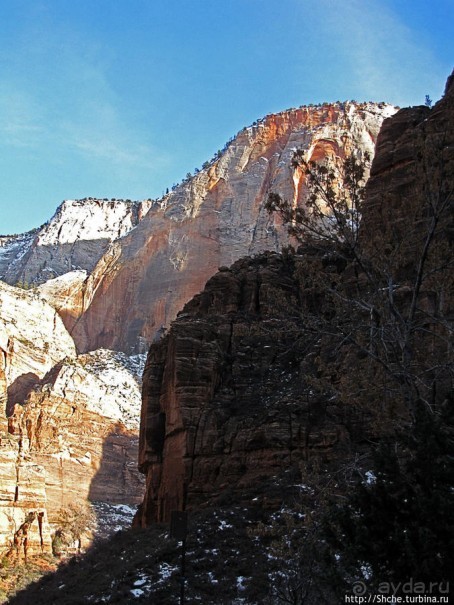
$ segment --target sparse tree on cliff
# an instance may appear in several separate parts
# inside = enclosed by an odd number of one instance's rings
[[[453,191],[446,174],[445,143],[442,137],[429,144],[415,159],[417,190],[410,191],[405,199],[400,200],[397,209],[385,200],[368,211],[368,228],[359,227],[363,212],[365,168],[352,156],[343,162],[343,185],[336,185],[335,172],[323,164],[318,165],[305,161],[303,152],[296,151],[292,165],[295,170],[305,170],[309,190],[307,207],[294,206],[276,194],[270,194],[267,206],[270,212],[279,212],[292,236],[308,250],[315,247],[322,254],[313,262],[316,284],[325,300],[331,300],[332,313],[325,319],[315,310],[312,327],[338,340],[339,346],[353,360],[361,364],[370,381],[375,376],[375,389],[381,389],[379,397],[394,400],[396,409],[414,415],[417,403],[421,401],[431,409],[444,398],[453,376],[452,361],[449,344],[452,330],[446,314],[453,291],[453,264],[446,224],[452,207]],[[383,203],[390,214],[384,218],[381,214]],[[405,223],[402,214],[401,207],[405,207]],[[432,355],[427,357],[427,345]],[[351,391],[346,398],[351,400]]]
[[[377,424],[374,431],[365,431],[363,438],[387,434],[374,463],[375,483],[350,486],[351,496],[342,504],[335,507],[336,514],[331,520],[329,533],[344,581],[363,580],[371,586],[380,581],[407,581],[416,574],[428,580],[442,577],[452,556],[453,544],[451,537],[443,536],[443,527],[452,532],[452,496],[447,473],[452,472],[453,425],[451,416],[446,414],[453,383],[452,330],[451,316],[454,285],[452,243],[453,178],[449,174],[449,146],[443,133],[427,137],[422,130],[414,142],[413,185],[404,191],[384,191],[381,198],[364,205],[363,173],[356,165],[345,189],[334,186],[334,174],[327,167],[306,163],[301,153],[296,152],[293,167],[307,171],[309,193],[308,208],[298,209],[275,194],[269,195],[268,210],[279,212],[304,253],[311,254],[312,269],[306,281],[315,283],[322,305],[314,305],[305,319],[308,328],[319,335],[320,353],[317,357],[317,382],[349,412],[353,408],[369,417],[375,414]],[[349,188],[358,189],[353,195],[353,213],[348,213]],[[367,223],[360,226],[361,215],[367,212]],[[368,579],[362,574],[361,567],[370,575]],[[386,414],[392,421],[386,427]],[[337,565],[334,555],[330,565]],[[318,256],[310,252],[319,249]]]
[[[64,548],[68,549],[72,544],[76,543],[78,552],[80,552],[82,544],[82,538],[84,535],[92,532],[95,526],[95,517],[89,506],[70,504],[58,511],[58,529],[56,532],[53,543],[54,551],[56,554],[60,554]]]
[[[289,234],[301,242],[306,242],[309,238],[313,245],[323,245],[330,244],[339,253],[347,254],[349,258],[357,256],[359,226],[361,217],[361,208],[364,200],[365,178],[370,157],[366,152],[363,161],[357,160],[354,155],[349,156],[336,170],[334,165],[329,163],[319,163],[305,160],[305,151],[297,150],[294,154],[291,164],[294,171],[300,171],[306,179],[308,190],[307,198],[304,205],[294,204],[284,199],[277,193],[270,193],[266,206],[269,212],[278,211],[287,225]]]

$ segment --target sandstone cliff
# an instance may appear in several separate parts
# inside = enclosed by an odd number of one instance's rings
[[[170,511],[214,502],[225,491],[232,491],[237,502],[264,478],[276,476],[303,463],[311,452],[321,455],[348,442],[345,420],[340,420],[335,405],[323,400],[310,378],[310,357],[316,349],[317,336],[305,329],[304,311],[313,304],[312,293],[304,290],[300,265],[304,258],[284,258],[275,252],[253,258],[240,260],[229,269],[224,269],[209,280],[203,292],[187,304],[163,339],[151,347],[144,374],[139,464],[147,479],[147,492],[139,521],[145,525],[153,520],[168,520]],[[324,301],[319,301],[320,312]]]
[[[452,369],[449,365],[449,320],[452,316],[453,285],[452,256],[453,126],[453,85],[433,109],[418,107],[402,110],[384,123],[368,183],[361,230],[361,245],[368,269],[354,261],[337,264],[335,254],[313,254],[327,278],[320,281],[310,266],[310,247],[304,249],[305,256],[288,257],[271,253],[244,260],[222,270],[206,283],[205,290],[186,305],[163,340],[151,346],[144,375],[139,464],[147,479],[147,491],[137,522],[143,525],[169,518],[170,511],[216,502],[222,493],[233,493],[235,503],[251,496],[264,478],[277,477],[290,468],[302,469],[309,454],[332,456],[361,442],[370,431],[385,430],[387,413],[404,419],[415,410],[405,406],[411,400],[441,406],[452,388]],[[392,378],[383,390],[371,388],[385,365]],[[369,377],[368,370],[375,355],[384,354]],[[414,392],[401,386],[404,375]],[[367,346],[383,347],[382,354]],[[369,280],[365,271],[376,272]],[[382,304],[378,312],[372,304]]]
[[[98,351],[77,357],[73,341],[55,310],[37,293],[12,287],[0,282],[0,397],[2,404],[0,415],[0,468],[2,491],[0,506],[0,548],[3,552],[15,546],[12,551],[23,555],[50,549],[52,532],[58,524],[59,510],[70,504],[82,504],[96,500],[111,503],[137,503],[141,497],[143,483],[136,469],[138,445],[138,421],[140,402],[139,376],[141,372],[139,360],[126,358],[123,354],[106,351]]]
[[[54,365],[67,356],[75,356],[74,344],[57,313],[37,295],[14,288],[0,282],[0,354],[1,358],[0,381],[2,407],[0,411],[0,462],[2,493],[0,511],[0,547],[4,549],[13,545],[16,539],[22,547],[24,539],[29,552],[50,549],[50,532],[47,520],[45,474],[44,467],[33,460],[23,457],[20,440],[9,432],[6,415],[11,413],[16,402],[23,401],[29,393]]]
[[[222,265],[229,265],[239,258],[266,250],[278,250],[288,238],[278,222],[269,217],[264,205],[270,190],[276,190],[289,199],[300,202],[305,192],[303,179],[289,167],[294,148],[306,148],[313,160],[329,155],[341,158],[353,151],[359,155],[366,151],[373,155],[375,141],[383,119],[395,110],[387,105],[345,103],[297,109],[269,116],[255,125],[240,132],[217,160],[172,192],[163,202],[163,206],[152,209],[136,229],[120,241],[113,244],[87,280],[81,317],[71,331],[80,350],[104,347],[128,351],[146,348],[163,325],[167,326],[186,302],[202,288],[208,278]]]
[[[43,552],[51,552],[51,532],[47,517],[47,502],[44,467],[32,460],[24,458],[21,453],[20,440],[9,433],[6,418],[2,417],[0,421],[0,484],[1,488],[0,503],[0,550],[3,555],[11,549],[16,550],[18,557]]]
[[[135,228],[123,237],[112,242],[98,262],[99,254],[90,252],[90,266],[79,257],[88,258],[86,247],[108,239],[95,240],[81,229],[77,241],[66,242],[61,231],[59,245],[52,229],[52,243],[46,243],[50,233],[40,235],[26,256],[25,272],[36,269],[35,255],[43,263],[43,254],[52,254],[44,260],[48,276],[71,271],[67,279],[42,288],[42,293],[58,308],[80,351],[94,350],[100,347],[131,352],[144,352],[163,326],[167,326],[186,302],[202,288],[208,278],[222,265],[229,265],[239,258],[266,250],[277,250],[287,242],[287,235],[279,221],[270,218],[264,206],[269,192],[274,190],[297,203],[305,196],[304,177],[289,167],[294,148],[306,149],[311,160],[327,156],[338,162],[351,152],[361,156],[366,152],[373,154],[375,141],[383,119],[396,110],[385,104],[336,103],[313,107],[303,107],[268,116],[240,132],[212,162],[206,164],[200,172],[177,187],[159,203],[154,204]],[[44,278],[44,268],[38,274]],[[81,273],[81,269],[87,270],[87,276]],[[83,247],[83,254],[75,253]]]

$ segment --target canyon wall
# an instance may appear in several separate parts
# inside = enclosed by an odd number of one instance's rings
[[[313,362],[305,353],[315,353],[317,337],[305,328],[304,311],[315,303],[322,313],[324,302],[313,300],[313,293],[305,289],[302,271],[303,257],[286,258],[276,253],[267,253],[253,258],[240,260],[229,269],[225,268],[209,280],[203,292],[188,303],[162,339],[151,347],[144,374],[139,464],[147,479],[146,497],[137,518],[139,524],[147,525],[153,521],[168,521],[171,511],[213,503],[224,493],[230,493],[237,505],[265,477],[269,478],[299,467],[312,454],[322,455],[349,443],[344,419],[335,402],[326,402],[311,382]]]
[[[139,463],[147,481],[146,496],[135,521],[141,526],[169,519],[171,511],[215,503],[228,493],[236,504],[254,495],[264,477],[269,479],[296,468],[299,472],[313,455],[330,457],[350,451],[351,439],[361,444],[371,430],[384,430],[388,411],[383,400],[374,401],[367,374],[369,354],[358,345],[349,349],[348,321],[364,322],[364,336],[372,339],[385,315],[377,319],[366,304],[361,312],[362,295],[382,302],[388,289],[391,303],[383,302],[383,312],[390,308],[413,318],[411,332],[413,371],[422,368],[427,385],[416,375],[420,397],[428,397],[441,406],[452,390],[452,370],[447,367],[449,352],[447,323],[452,317],[454,278],[452,267],[452,216],[454,117],[454,88],[451,77],[444,97],[434,108],[416,107],[402,110],[386,121],[380,134],[366,194],[359,240],[370,270],[378,274],[368,280],[362,266],[344,261],[337,263],[335,254],[313,253],[308,245],[303,256],[269,253],[240,261],[222,270],[207,282],[205,290],[186,305],[162,340],[151,346],[144,374]],[[321,282],[311,266],[310,254],[317,258],[319,269],[332,278]],[[394,316],[382,330],[390,329],[395,338],[388,347],[395,347],[399,334]],[[341,405],[335,393],[342,382],[347,383],[347,400]],[[438,363],[439,379],[433,367],[424,367],[426,349]],[[336,332],[335,321],[345,322],[347,333]],[[355,397],[369,389],[369,402],[362,396],[356,408]],[[410,411],[403,406],[392,413],[404,416]],[[338,290],[334,304],[327,293]],[[400,397],[396,390],[390,411]],[[397,353],[396,368],[403,362]],[[426,270],[417,273],[422,262]]]
[[[129,504],[139,503],[144,482],[137,472],[140,361],[112,351],[99,351],[77,356],[74,343],[57,312],[36,292],[16,288],[0,282],[0,476],[2,488],[0,499],[0,550],[22,555],[51,550],[51,534],[58,527],[60,510],[71,504],[86,506],[88,501]]]
[[[220,266],[229,265],[237,259],[266,250],[278,250],[289,241],[285,231],[277,217],[270,217],[265,207],[269,192],[274,191],[297,203],[304,199],[306,189],[304,176],[291,168],[291,159],[295,148],[304,148],[310,161],[328,157],[338,166],[349,153],[355,153],[360,159],[366,152],[373,156],[375,141],[384,118],[394,113],[395,108],[385,104],[336,103],[315,107],[304,107],[268,116],[251,127],[243,129],[227,146],[221,155],[197,174],[180,185],[149,212],[134,230],[112,244],[86,281],[80,317],[69,328],[79,349],[83,351],[104,347],[128,352],[145,351],[163,327],[167,327],[185,303],[202,288],[207,280]]]

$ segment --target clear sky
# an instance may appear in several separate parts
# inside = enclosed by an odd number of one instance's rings
[[[17,233],[36,227],[51,217],[62,200],[91,196],[139,199],[158,196],[211,157],[236,132],[266,114],[310,103],[350,99],[385,101],[402,106],[424,104],[425,94],[438,101],[454,64],[454,0],[0,0],[0,233]]]

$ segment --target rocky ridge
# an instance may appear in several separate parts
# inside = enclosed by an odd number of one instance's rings
[[[366,152],[373,156],[375,141],[383,120],[396,110],[385,103],[338,103],[298,108],[267,116],[239,132],[211,162],[207,162],[199,172],[176,187],[160,201],[135,203],[91,199],[65,202],[51,221],[20,246],[17,239],[5,241],[0,259],[0,275],[10,283],[41,284],[41,293],[58,310],[81,352],[105,348],[131,353],[144,352],[163,327],[167,327],[186,302],[199,291],[220,266],[229,265],[239,258],[266,250],[277,250],[289,240],[279,220],[269,216],[265,208],[268,193],[272,190],[299,204],[304,198],[306,189],[304,175],[290,166],[293,151],[298,148],[306,150],[308,159],[318,160],[324,157],[339,165],[344,157],[352,153],[362,157]]]
[[[113,200],[90,198],[79,200],[66,200],[60,205],[52,218],[41,227],[23,235],[0,237],[0,278],[8,283],[35,286],[72,271],[91,271],[103,254],[110,242],[122,237],[137,225],[147,213],[153,204],[151,200],[136,202],[128,200]]]
[[[110,351],[99,351],[77,356],[74,343],[55,310],[36,292],[16,288],[0,282],[0,399],[2,403],[0,414],[0,470],[2,489],[0,501],[0,548],[18,556],[51,550],[51,537],[59,522],[59,510],[71,504],[85,505],[89,500],[115,504],[134,504],[139,501],[143,483],[136,470],[141,362],[138,358],[129,359],[123,354]]]

